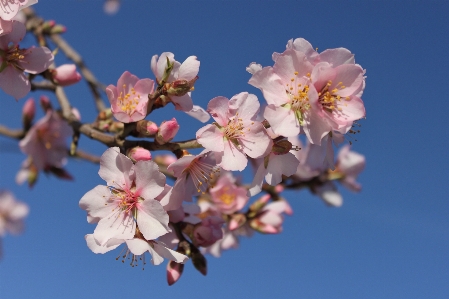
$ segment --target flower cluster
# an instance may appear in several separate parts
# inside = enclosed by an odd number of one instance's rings
[[[40,22],[36,30],[41,47],[21,48],[19,44],[25,35],[27,27],[20,22],[11,20],[19,10],[38,1],[24,0],[9,0],[0,3],[0,88],[18,100],[30,92],[32,85],[37,89],[54,90],[61,109],[53,109],[50,99],[42,95],[40,102],[45,115],[34,124],[35,109],[34,99],[27,100],[23,108],[23,130],[13,136],[20,139],[19,148],[28,157],[16,177],[18,184],[27,181],[32,186],[41,170],[67,180],[72,177],[63,168],[69,156],[81,157],[100,164],[99,175],[106,183],[90,190],[79,200],[79,206],[87,212],[87,222],[97,225],[92,233],[85,235],[87,246],[95,253],[106,253],[124,244],[121,255],[123,263],[127,258],[133,267],[145,262],[146,252],[150,254],[152,264],[159,265],[167,258],[167,281],[171,285],[182,276],[185,262],[190,259],[197,270],[205,276],[207,272],[206,253],[218,257],[225,250],[238,247],[240,237],[251,237],[254,233],[277,234],[282,232],[284,215],[292,215],[293,210],[281,193],[285,190],[307,188],[330,206],[341,207],[343,200],[338,191],[336,181],[353,192],[362,188],[356,180],[365,165],[365,157],[352,151],[349,144],[342,145],[336,158],[333,149],[344,143],[347,135],[357,133],[357,121],[365,117],[365,108],[361,97],[365,87],[365,70],[355,62],[353,54],[345,48],[330,49],[319,53],[303,38],[288,41],[285,52],[272,54],[274,65],[263,67],[255,62],[246,67],[251,76],[248,83],[260,90],[266,102],[261,104],[255,94],[243,91],[231,97],[217,96],[211,99],[205,109],[195,105],[192,97],[198,77],[200,62],[196,56],[189,56],[181,63],[176,61],[173,53],[167,52],[151,57],[150,68],[155,78],[140,79],[127,70],[105,90],[111,107],[106,109],[101,101],[101,86],[82,63],[55,66],[53,52],[46,47],[45,34],[52,35],[46,28],[56,28],[54,23]],[[99,112],[96,121],[82,124],[80,114],[70,103],[62,91],[62,87],[77,83],[82,79],[78,66],[93,92]],[[174,117],[168,117],[158,125],[148,117],[171,103],[177,111],[182,111],[204,123],[213,120],[197,130],[194,139],[180,142],[174,141],[182,127]],[[28,211],[25,205],[16,203],[10,193],[0,193],[0,237],[6,230],[17,231]],[[106,145],[108,149],[98,158],[78,150],[78,141],[83,134]],[[105,11],[113,13],[118,9],[119,1],[106,1]],[[249,182],[244,182],[246,176],[235,175],[236,171],[252,171],[253,175]],[[174,155],[156,155],[157,150],[168,150]],[[34,82],[36,75],[41,75],[44,81]],[[68,137],[73,137],[69,148],[65,143]]]

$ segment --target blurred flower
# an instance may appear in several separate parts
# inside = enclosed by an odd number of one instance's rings
[[[120,8],[120,0],[105,0],[103,8],[105,13],[111,15],[113,15],[117,13]]]
[[[201,246],[205,247],[210,246],[223,237],[222,227],[225,222],[222,218],[215,216],[208,216],[202,220],[202,222],[196,225],[193,232],[195,246]]]
[[[228,172],[221,176],[216,183],[214,187],[210,189],[210,193],[212,201],[220,212],[226,214],[232,214],[242,209],[248,201],[249,197],[247,195],[247,189],[243,187],[240,187],[235,184],[235,179],[232,174]]]
[[[37,74],[46,70],[53,62],[54,57],[50,50],[45,47],[33,47],[26,49],[19,48],[19,42],[22,40],[26,33],[25,25],[17,21],[13,21],[12,26],[12,32],[6,35],[0,36],[0,57],[1,61],[0,72],[0,87],[3,91],[12,96],[17,100],[23,97],[31,91],[31,85],[27,76],[23,73]]]
[[[0,237],[3,237],[7,233],[17,234],[22,232],[24,226],[23,219],[27,216],[29,212],[29,208],[26,204],[16,200],[13,194],[8,191],[0,191]]]

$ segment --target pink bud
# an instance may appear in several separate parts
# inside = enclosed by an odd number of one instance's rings
[[[242,226],[246,221],[246,217],[244,214],[236,213],[231,216],[231,219],[229,223],[229,230],[231,231],[236,229]]]
[[[47,112],[48,110],[52,110],[52,106],[50,100],[47,96],[42,95],[40,98],[40,104],[44,111]]]
[[[74,64],[65,64],[60,66],[53,70],[53,78],[57,84],[58,84],[62,86],[66,86],[74,84],[80,81],[82,77],[81,76],[76,70],[76,65]]]
[[[34,98],[29,98],[25,103],[23,107],[22,114],[23,122],[25,127],[29,127],[34,118],[36,109],[34,100],[32,99]]]
[[[158,129],[157,125],[153,122],[146,120],[141,120],[137,122],[136,126],[136,130],[139,134],[140,137],[150,136],[154,136],[158,131]]]
[[[135,147],[128,151],[127,155],[133,162],[142,161],[147,161],[152,159],[150,151],[144,148],[140,147]]]
[[[81,121],[81,116],[79,110],[77,108],[73,107],[71,110],[72,113],[78,121]]]
[[[181,276],[183,272],[184,266],[184,264],[177,263],[173,261],[170,261],[167,265],[167,281],[169,285],[170,286],[177,282]]]
[[[164,144],[170,141],[174,138],[178,131],[180,127],[175,118],[171,119],[173,120],[168,121],[164,121],[160,126],[158,132],[156,136],[156,141],[160,144]]]

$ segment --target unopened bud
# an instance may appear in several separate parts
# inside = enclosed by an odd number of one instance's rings
[[[135,147],[127,151],[127,156],[135,163],[138,161],[147,161],[152,159],[152,157],[150,151],[144,148],[140,147]]]
[[[229,223],[229,230],[232,231],[240,227],[246,223],[246,219],[247,220],[245,215],[240,213],[236,213],[238,214],[233,214]]]
[[[108,109],[103,110],[98,114],[97,119],[102,120],[104,120],[111,119],[113,115],[111,110],[110,108]]]
[[[76,119],[76,120],[81,121],[81,116],[79,110],[77,108],[73,107],[71,110],[71,111],[73,115]]]
[[[174,283],[178,281],[181,276],[183,272],[184,266],[184,264],[177,263],[174,261],[170,261],[167,265],[167,281],[169,286],[173,285]]]
[[[173,120],[167,121],[163,121],[159,128],[158,132],[156,136],[156,141],[160,144],[164,144],[170,141],[174,138],[178,131],[180,127],[175,118],[171,119]]]
[[[48,20],[50,21],[45,21],[42,25],[42,31],[45,33],[49,33],[52,27],[53,28],[56,24],[57,23],[53,20]]]
[[[34,100],[31,98],[30,97],[25,103],[22,110],[22,119],[24,128],[27,130],[31,127],[31,124],[34,118],[36,109]]]
[[[261,233],[268,234],[276,234],[280,232],[280,230],[272,225],[266,224],[260,221],[256,218],[257,219],[252,219],[249,223],[251,228]]]
[[[197,75],[196,77],[189,81],[188,80],[180,79],[175,81],[171,83],[167,90],[167,94],[169,95],[182,96],[192,90],[196,81],[199,77]]]
[[[286,154],[292,149],[292,145],[291,142],[286,139],[284,139],[274,143],[272,148],[272,152],[276,155],[282,155]]]
[[[154,122],[146,120],[140,120],[142,121],[138,121],[136,125],[136,130],[139,134],[141,137],[148,136],[153,136],[158,132],[158,128],[156,124]]]
[[[46,112],[49,110],[52,110],[52,106],[50,100],[47,96],[42,95],[40,98],[40,104],[43,110]]]
[[[58,24],[54,26],[50,29],[49,33],[52,34],[58,34],[65,33],[67,30],[65,26]]]
[[[259,211],[266,205],[271,198],[272,197],[268,194],[266,194],[264,195],[253,203],[249,208],[250,211],[253,212],[257,213]]]
[[[124,124],[121,122],[112,122],[109,127],[109,132],[114,133],[119,133],[123,131],[124,129]]]
[[[81,76],[77,71],[76,69],[76,65],[74,64],[65,64],[58,67],[51,72],[53,76],[53,79],[58,85],[62,86],[66,86],[74,84],[80,81],[82,77]]]

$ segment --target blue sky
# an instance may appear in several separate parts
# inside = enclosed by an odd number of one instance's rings
[[[63,182],[43,175],[32,190],[15,184],[14,177],[25,156],[19,152],[15,141],[0,137],[0,189],[11,189],[16,197],[28,203],[31,209],[25,233],[18,237],[7,237],[3,240],[4,258],[0,263],[0,298],[71,298],[116,298],[141,296],[159,298],[178,296],[201,298],[275,298],[447,298],[449,294],[449,195],[446,187],[448,176],[448,134],[446,130],[447,85],[449,64],[448,46],[449,26],[447,18],[449,3],[445,1],[267,1],[151,1],[125,0],[117,16],[107,16],[102,11],[102,0],[42,0],[34,8],[44,17],[66,25],[69,29],[64,36],[83,56],[87,64],[101,82],[113,85],[126,69],[139,77],[153,77],[149,67],[151,56],[170,50],[180,62],[190,55],[196,55],[201,62],[199,79],[192,97],[195,103],[205,107],[211,98],[221,95],[229,98],[242,91],[254,92],[263,103],[261,92],[246,83],[251,76],[244,69],[252,61],[272,66],[271,53],[284,51],[286,42],[291,38],[304,37],[320,50],[344,46],[355,53],[356,62],[367,70],[367,84],[363,98],[368,113],[353,148],[367,157],[367,168],[358,180],[364,185],[360,195],[342,191],[345,201],[340,209],[327,208],[320,200],[304,191],[285,193],[294,210],[294,215],[285,219],[284,233],[272,236],[258,235],[241,241],[239,249],[225,252],[220,259],[208,257],[209,273],[205,278],[188,264],[180,281],[170,288],[165,283],[165,266],[147,266],[144,271],[114,261],[119,252],[96,256],[85,245],[83,236],[95,227],[86,223],[85,212],[78,208],[78,201],[86,192],[102,182],[97,174],[98,166],[82,161],[70,160],[66,168],[75,176],[75,182]],[[94,106],[86,85],[82,82],[65,90],[73,103],[81,112],[83,121],[89,122],[95,119]],[[202,124],[169,107],[151,116],[157,123],[175,116],[181,124],[179,139],[192,138]],[[0,91],[2,106],[0,123],[19,128],[23,99],[17,102]],[[79,146],[99,155],[105,150],[103,146],[82,137]],[[60,54],[56,62],[65,63],[66,59]]]

